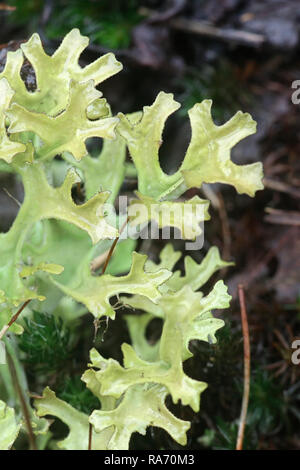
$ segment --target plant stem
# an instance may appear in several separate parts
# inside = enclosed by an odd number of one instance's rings
[[[90,264],[91,271],[95,272],[96,271],[102,266],[105,261],[108,255],[109,251],[110,250],[106,250],[105,252],[95,258],[95,260],[94,258]]]
[[[29,439],[30,445],[31,450],[37,450],[36,442],[31,423],[30,415],[24,395],[20,384],[18,379],[18,375],[16,369],[13,359],[9,351],[7,351],[7,356],[8,364],[12,379],[18,395],[22,412],[24,417],[27,430]]]
[[[25,302],[24,302],[17,312],[12,317],[8,324],[3,326],[3,327],[0,332],[0,341],[6,333],[7,331],[14,322],[16,321],[23,310],[31,301],[33,299],[30,299]]]
[[[92,425],[93,424],[89,423],[89,435],[88,446],[88,450],[92,450]]]
[[[102,274],[104,274],[106,270],[111,257],[116,246],[122,233],[129,221],[129,217],[127,217],[126,221],[125,221],[120,230],[119,234],[115,239],[109,251],[106,259],[102,270]]]
[[[239,300],[240,304],[242,325],[243,336],[244,346],[244,387],[242,405],[239,428],[236,447],[236,450],[242,450],[243,446],[244,433],[245,429],[249,399],[250,385],[250,348],[249,331],[246,308],[244,292],[244,288],[242,284],[239,284],[238,287]]]
[[[102,271],[102,275],[104,274],[107,268],[108,264],[110,260],[114,250],[117,244],[122,233],[129,221],[129,217],[127,217],[126,221],[125,221],[120,230],[118,237],[116,237],[107,255]],[[92,425],[93,424],[89,423],[89,433],[88,446],[88,450],[91,450],[92,448]]]

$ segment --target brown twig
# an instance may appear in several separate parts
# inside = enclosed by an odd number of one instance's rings
[[[114,250],[116,246],[123,231],[128,223],[129,219],[129,217],[128,216],[126,220],[124,223],[121,228],[119,232],[119,234],[115,239],[109,251],[106,259],[102,270],[102,274],[104,274],[107,268],[108,264],[110,260]]]
[[[283,192],[289,194],[295,198],[299,199],[300,197],[300,189],[293,187],[290,185],[282,181],[278,181],[270,178],[263,178],[263,183],[265,187],[279,192]]]
[[[244,386],[242,406],[237,441],[236,450],[242,450],[243,446],[244,433],[245,429],[247,414],[249,398],[250,386],[250,348],[249,331],[246,308],[244,292],[244,288],[242,284],[239,284],[238,287],[239,300],[240,304],[242,325],[243,336],[244,346]]]
[[[88,450],[92,450],[92,425],[93,424],[89,423],[89,435],[88,446]]]
[[[106,250],[106,251],[95,258],[94,258],[90,264],[90,267],[91,271],[95,272],[96,271],[102,266],[108,256],[109,250]]]
[[[263,35],[242,30],[223,28],[218,27],[199,20],[194,20],[180,16],[169,19],[169,24],[171,28],[182,31],[199,35],[215,38],[224,41],[239,43],[254,47],[260,47],[266,40]],[[139,9],[140,14],[147,16],[152,16],[154,12],[150,9],[143,7]]]
[[[207,24],[203,22],[196,20],[188,19],[181,17],[170,19],[170,26],[175,29],[184,31],[205,36],[216,38],[225,41],[238,43],[256,47],[261,46],[265,42],[265,38],[263,35],[241,30],[229,29],[222,28]]]
[[[6,333],[7,331],[14,322],[16,321],[23,310],[30,302],[33,299],[29,299],[20,307],[16,314],[14,314],[8,324],[3,326],[2,330],[0,332],[0,341]]]
[[[173,1],[168,9],[162,12],[153,11],[153,14],[149,17],[147,21],[150,23],[159,23],[164,22],[169,20],[176,15],[185,7],[186,1],[187,0],[173,0]],[[146,7],[144,10],[149,11]],[[146,16],[148,16],[147,13]]]
[[[15,11],[16,9],[16,7],[14,6],[7,5],[3,3],[0,3],[0,10],[11,11]]]
[[[222,195],[220,191],[217,195],[218,201],[219,202],[218,206],[218,210],[222,228],[223,246],[222,255],[223,259],[228,260],[231,258],[231,235],[230,226],[226,209],[225,203]],[[222,271],[223,276],[226,271],[226,268]]]
[[[129,217],[128,216],[126,220],[124,223],[121,228],[119,232],[119,234],[115,239],[108,253],[103,266],[102,271],[102,275],[104,274],[106,270],[115,248],[119,240],[122,233],[129,221]],[[88,446],[88,450],[92,450],[92,425],[93,424],[89,423],[89,433]]]
[[[201,189],[204,194],[210,201],[212,205],[218,212],[221,224],[222,232],[223,243],[222,258],[226,260],[231,259],[231,234],[229,221],[227,212],[223,196],[222,196],[221,192],[216,193],[211,187],[207,185],[203,185]],[[228,268],[223,268],[220,275],[224,276]]]
[[[265,209],[268,215],[265,218],[266,221],[270,223],[277,224],[287,225],[300,226],[300,211],[290,211],[274,209],[269,207]]]
[[[236,293],[237,291],[236,286],[240,283],[245,282],[249,286],[261,275],[265,267],[280,251],[286,244],[290,242],[291,238],[291,231],[295,229],[292,228],[285,231],[282,237],[280,237],[278,241],[265,255],[261,256],[261,255],[254,259],[252,263],[250,268],[248,268],[247,273],[242,273],[235,277],[233,282],[230,282],[230,286],[233,293],[232,294],[233,299],[236,299]]]
[[[28,434],[30,445],[31,450],[37,450],[36,442],[31,423],[30,415],[26,401],[23,395],[23,392],[19,382],[16,369],[11,355],[7,351],[7,357],[9,370],[18,395],[24,418]]]

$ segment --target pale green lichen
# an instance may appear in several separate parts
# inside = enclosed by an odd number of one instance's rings
[[[216,342],[216,330],[222,327],[224,321],[213,317],[212,310],[228,308],[230,297],[222,281],[218,282],[206,297],[199,290],[216,271],[232,264],[221,260],[217,248],[211,248],[200,264],[185,256],[185,274],[172,271],[181,254],[168,245],[162,250],[160,262],[156,264],[134,250],[134,240],[120,241],[105,275],[96,275],[91,269],[91,262],[108,251],[114,238],[118,236],[116,225],[106,211],[107,202],[114,203],[125,176],[126,146],[132,158],[138,182],[137,198],[130,203],[129,216],[131,227],[143,226],[153,219],[161,229],[170,226],[180,229],[183,238],[192,239],[202,233],[199,224],[209,219],[208,202],[196,196],[188,200],[179,199],[187,189],[207,183],[221,182],[234,186],[238,192],[253,196],[262,186],[262,165],[258,163],[241,166],[233,163],[230,156],[231,148],[242,139],[255,132],[255,123],[249,115],[239,112],[223,126],[215,126],[211,116],[211,101],[207,100],[195,105],[189,112],[192,130],[192,138],[181,167],[174,174],[168,175],[160,168],[159,155],[165,121],[179,106],[171,94],[160,93],[153,104],[144,108],[143,112],[113,117],[108,104],[96,86],[122,69],[113,54],[108,53],[83,69],[78,63],[78,58],[89,42],[74,28],[52,56],[47,55],[36,33],[15,52],[9,52],[4,70],[0,75],[0,170],[18,174],[24,184],[25,198],[9,232],[0,234],[0,328],[8,322],[17,307],[32,299],[39,303],[39,310],[61,314],[70,323],[88,310],[98,319],[104,316],[114,318],[116,312],[110,301],[115,296],[129,307],[143,310],[143,315],[125,315],[132,343],[122,345],[123,365],[92,350],[90,366],[81,378],[102,404],[88,417],[60,399],[48,387],[35,402],[38,416],[55,416],[69,426],[69,435],[57,445],[64,449],[88,449],[89,422],[92,426],[92,449],[128,449],[133,432],[145,433],[148,426],[164,428],[179,444],[185,445],[189,423],[174,416],[164,403],[168,395],[177,403],[190,406],[196,413],[199,409],[201,395],[208,384],[190,378],[184,371],[182,363],[192,355],[189,346],[190,341],[198,340]],[[21,425],[13,410],[0,401],[0,449],[10,449],[17,436]],[[32,64],[38,87],[30,93],[26,88],[20,73],[25,58]],[[146,329],[154,317],[163,320],[162,337],[154,344],[148,344]],[[104,138],[103,148],[95,159],[88,155],[85,141],[92,136]],[[83,181],[87,196],[82,204],[75,203],[71,193]],[[6,367],[0,370],[5,386],[10,390]],[[31,411],[34,429],[39,433],[38,417]],[[138,218],[135,210],[140,203],[146,211]],[[20,334],[23,328],[15,322],[11,329]],[[47,435],[44,442],[51,437],[43,420],[43,428]]]

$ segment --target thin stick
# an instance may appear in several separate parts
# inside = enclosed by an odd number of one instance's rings
[[[250,386],[250,348],[249,331],[246,308],[244,292],[244,288],[242,284],[239,284],[238,287],[239,300],[240,304],[242,325],[243,336],[244,346],[244,386],[242,406],[240,420],[238,435],[237,439],[236,450],[242,450],[243,446],[244,433],[245,429],[247,414],[249,398]]]
[[[89,437],[88,446],[88,450],[92,450],[92,425],[93,424],[89,423]]]
[[[106,259],[108,255],[109,251],[110,250],[106,250],[106,251],[95,258],[92,261],[90,265],[91,271],[95,272],[96,271],[102,266]]]
[[[266,207],[265,211],[269,214],[265,218],[266,221],[275,224],[279,224],[296,226],[300,226],[300,211],[293,211],[287,210],[289,211],[274,209],[270,207]]]
[[[107,268],[108,264],[110,260],[114,250],[117,244],[122,233],[129,221],[129,217],[128,216],[126,220],[120,229],[118,237],[116,237],[107,255],[104,265],[103,264],[102,274],[104,274]],[[91,450],[92,448],[92,425],[93,424],[89,423],[89,435],[88,446],[88,450]]]
[[[261,46],[265,42],[265,38],[263,35],[240,30],[229,29],[221,28],[196,20],[192,20],[181,17],[170,19],[170,26],[175,29],[184,31],[205,36],[216,38],[224,41],[233,42],[255,47]]]
[[[264,186],[270,189],[280,192],[286,193],[298,199],[300,198],[300,190],[297,188],[295,188],[290,185],[283,182],[279,181],[269,178],[264,178],[263,181]]]
[[[127,218],[120,230],[118,237],[116,237],[109,251],[106,259],[102,270],[102,274],[104,274],[106,270],[111,257],[116,246],[123,231],[128,223],[129,219],[129,217],[127,217]]]
[[[223,250],[222,255],[223,259],[227,260],[231,258],[231,249],[230,251],[231,243],[231,237],[230,226],[226,209],[223,197],[222,196],[221,192],[220,191],[217,195],[219,203],[218,210],[221,223],[223,240]],[[223,274],[227,271],[225,267],[222,274]]]
[[[21,203],[6,189],[8,188],[3,187],[3,190],[7,195],[9,197],[20,207],[21,207]]]
[[[17,10],[16,9],[16,7],[14,6],[10,6],[3,3],[0,3],[0,10],[13,11]]]
[[[263,35],[249,32],[248,31],[225,28],[221,28],[202,21],[189,19],[181,16],[169,19],[169,24],[171,28],[187,32],[219,39],[225,41],[233,42],[255,47],[261,46],[266,40]],[[139,12],[143,15],[148,16],[153,15],[154,11],[144,7],[140,7]]]
[[[29,299],[20,307],[16,314],[14,314],[8,324],[3,326],[3,327],[0,332],[0,340],[3,338],[7,331],[14,322],[16,321],[23,310],[31,301],[33,299]]]
[[[24,398],[22,389],[19,382],[16,369],[13,360],[11,356],[8,351],[7,356],[9,369],[18,395],[27,430],[31,450],[37,450],[36,442],[31,423],[30,415],[25,398]]]

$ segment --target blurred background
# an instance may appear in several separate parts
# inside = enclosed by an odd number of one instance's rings
[[[183,107],[168,120],[161,149],[161,164],[166,172],[172,173],[182,160],[190,138],[190,130],[187,114],[189,108],[206,98],[213,98],[213,115],[216,123],[221,124],[240,109],[251,114],[258,124],[258,132],[236,146],[232,156],[236,163],[264,162],[265,190],[258,192],[254,199],[236,194],[233,188],[216,184],[204,190],[205,197],[211,200],[211,219],[205,226],[205,250],[212,245],[218,246],[225,260],[233,260],[236,265],[220,274],[229,286],[233,301],[229,310],[221,314],[227,324],[218,334],[218,345],[198,344],[192,346],[195,357],[185,362],[189,375],[208,382],[209,387],[202,397],[201,412],[197,415],[186,409],[172,406],[178,417],[192,421],[188,445],[192,449],[230,449],[235,447],[243,387],[243,348],[239,305],[237,299],[237,284],[244,283],[251,338],[252,365],[250,401],[244,448],[249,449],[300,449],[300,366],[291,364],[292,341],[300,336],[300,159],[300,104],[292,104],[293,82],[300,79],[300,4],[298,0],[74,0],[11,0],[0,4],[0,71],[4,67],[7,51],[14,50],[34,32],[38,31],[48,54],[56,49],[64,35],[75,27],[90,38],[90,44],[81,57],[82,66],[111,50],[123,64],[124,70],[100,86],[113,111],[132,112],[152,103],[159,91],[172,92]],[[18,207],[7,192],[22,200],[22,187],[11,175],[0,174],[0,204],[0,231],[7,231],[15,216]],[[111,323],[101,347],[104,355],[119,357],[120,343],[127,339],[127,333],[120,314],[115,322]],[[180,448],[162,430],[150,429],[145,437],[136,435],[132,448]],[[21,72],[28,88],[35,87],[35,78],[29,63],[25,63]],[[164,242],[156,240],[143,247],[153,259],[157,258]],[[148,337],[158,337],[160,325],[153,323]],[[80,380],[70,385],[73,391],[78,386],[78,395],[84,392]],[[124,191],[131,192],[135,187],[132,181],[125,181]],[[68,401],[68,390],[66,386],[60,396]],[[174,246],[183,250],[184,244],[175,239]],[[203,253],[191,252],[193,258],[200,260]],[[200,193],[193,189],[191,195]]]

